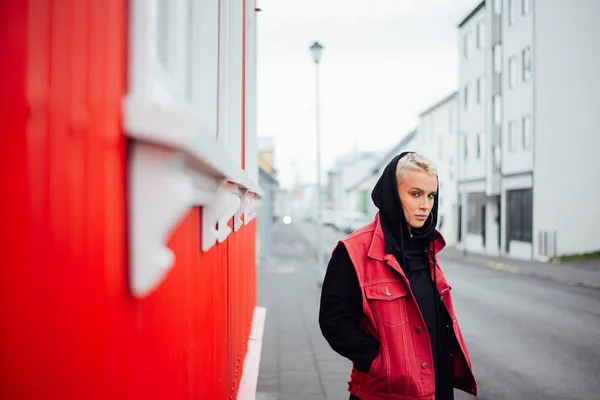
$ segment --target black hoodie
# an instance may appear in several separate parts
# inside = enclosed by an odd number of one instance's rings
[[[398,193],[396,179],[396,168],[398,161],[408,153],[404,152],[393,159],[386,167],[372,192],[372,200],[379,210],[380,219],[384,235],[386,253],[394,255],[406,275],[428,330],[433,355],[436,380],[436,400],[453,400],[452,367],[449,342],[452,331],[449,319],[430,274],[428,246],[435,238],[437,234],[435,228],[437,221],[438,197],[436,193],[433,209],[423,228],[409,230]],[[379,350],[379,344],[359,327],[359,321],[362,316],[362,295],[354,267],[344,246],[338,246],[334,252],[328,266],[322,289],[319,321],[322,333],[328,342],[335,351],[355,362],[357,369],[366,373]]]

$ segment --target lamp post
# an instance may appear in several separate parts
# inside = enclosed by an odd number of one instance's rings
[[[322,234],[323,226],[322,203],[321,176],[321,142],[320,138],[321,134],[320,129],[320,91],[319,68],[323,46],[319,43],[315,41],[313,45],[310,48],[315,63],[316,77],[316,85],[315,89],[316,99],[316,142],[317,186],[316,195],[317,193],[317,226],[316,249],[317,267],[322,272],[320,284],[322,284],[323,279],[324,279],[325,267],[323,263]]]

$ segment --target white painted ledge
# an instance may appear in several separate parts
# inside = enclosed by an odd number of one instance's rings
[[[137,298],[145,297],[161,284],[174,264],[176,255],[167,247],[167,241],[172,231],[191,208],[202,205],[201,250],[205,252],[218,243],[222,243],[233,231],[227,224],[233,218],[235,231],[255,218],[262,194],[257,184],[251,181],[246,172],[238,166],[222,143],[217,142],[209,127],[185,104],[170,103],[166,104],[128,96],[124,103],[124,129],[132,144],[128,163],[129,215],[130,291]]]
[[[247,353],[244,362],[242,376],[238,392],[237,400],[256,400],[256,395],[262,348],[262,342],[267,309],[263,307],[255,307],[252,324],[252,329],[249,337]]]

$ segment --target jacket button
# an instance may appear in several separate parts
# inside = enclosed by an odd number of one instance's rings
[[[423,369],[426,369],[428,367],[427,363],[423,363],[422,366]]]
[[[440,299],[443,303],[444,300],[444,298],[443,294],[440,298]]]
[[[421,332],[421,328],[420,327],[416,327],[415,329],[417,333],[420,333]]]

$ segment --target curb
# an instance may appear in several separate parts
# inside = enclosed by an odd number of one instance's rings
[[[449,255],[443,255],[442,258],[447,258],[454,261],[461,261],[476,266],[484,267],[507,273],[538,278],[574,287],[580,287],[593,290],[600,291],[600,285],[593,284],[585,282],[573,280],[567,280],[555,277],[549,275],[541,274],[535,272],[525,271],[517,267],[501,262],[469,259],[469,257]]]

